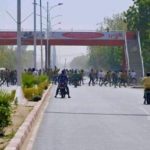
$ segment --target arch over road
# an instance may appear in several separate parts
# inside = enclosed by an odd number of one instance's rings
[[[140,77],[144,76],[144,71],[143,62],[140,45],[140,38],[138,33],[134,32],[49,32],[48,35],[48,39],[45,32],[44,31],[41,35],[41,32],[36,32],[37,40],[37,45],[41,45],[41,37],[42,39],[42,44],[46,46],[49,45],[49,51],[50,51],[50,45],[70,45],[91,46],[122,46],[124,51],[125,61],[124,65],[126,70],[134,69],[137,73],[138,77]],[[17,32],[15,31],[1,31],[0,34],[0,45],[16,45],[17,43]],[[34,32],[32,31],[23,31],[22,34],[22,45],[33,45],[34,43],[34,38],[33,40]],[[51,53],[46,51],[45,55],[49,54]],[[46,59],[50,60],[49,56],[46,56]],[[45,60],[47,61],[45,62],[51,62],[49,61]]]

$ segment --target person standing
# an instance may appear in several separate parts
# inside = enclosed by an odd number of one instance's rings
[[[146,75],[146,77],[144,77],[142,81],[144,86],[144,104],[150,104],[150,73],[149,71]],[[148,98],[148,96],[149,96],[149,97]]]
[[[89,74],[90,81],[89,82],[89,87],[91,84],[91,82],[93,86],[95,84],[94,80],[95,74],[94,73],[94,69],[91,69],[90,73]]]

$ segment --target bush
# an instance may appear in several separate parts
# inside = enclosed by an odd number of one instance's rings
[[[32,101],[38,102],[37,101],[41,100],[41,96],[37,95],[32,97]]]
[[[43,93],[44,90],[47,89],[49,83],[47,82],[49,81],[45,81],[41,83],[37,86],[36,86],[29,88],[23,88],[23,92],[25,97],[26,98],[31,101],[33,100],[33,102],[34,100],[35,102],[34,97],[41,97]]]
[[[22,76],[22,81],[23,87],[29,88],[35,86],[33,85],[37,84],[37,80],[36,76],[33,75],[29,73],[24,73]]]
[[[47,80],[43,82],[38,85],[38,87],[43,89],[47,89],[49,84],[48,80]]]
[[[44,90],[47,89],[49,83],[48,81],[48,77],[45,75],[39,75],[41,76],[34,75],[30,73],[25,73],[24,72],[22,81],[23,83],[23,90],[25,98],[27,98],[29,100],[37,101],[38,98],[38,101],[40,96],[40,100],[42,95]]]
[[[16,90],[12,90],[11,95],[11,99],[14,100],[16,92]]]
[[[4,91],[0,90],[0,135],[2,136],[4,135],[4,131],[5,127],[8,127],[6,126],[10,125],[11,121],[11,114],[12,110],[11,103],[13,99],[12,100],[12,95],[8,93],[7,93]]]
[[[22,81],[23,87],[30,88],[30,87],[34,87],[34,86],[39,84],[49,79],[48,78],[46,75],[39,75],[39,76],[31,74],[32,73],[24,73],[22,76]]]
[[[28,100],[32,100],[33,97],[37,95],[39,95],[39,91],[37,87],[34,87],[30,88],[23,88],[23,92],[26,99],[27,98]]]

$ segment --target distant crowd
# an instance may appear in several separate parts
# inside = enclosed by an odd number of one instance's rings
[[[124,86],[124,87],[138,83],[137,82],[137,76],[135,71],[133,70],[128,72],[128,73],[124,71],[106,71],[94,69],[92,67],[92,69],[88,71],[86,69],[86,71],[82,69],[65,69],[68,77],[68,82],[70,85],[75,83],[75,82],[79,84],[80,86],[84,84],[84,79],[88,77],[90,79],[87,81],[89,86],[93,86],[97,84],[100,86],[110,86],[119,87]],[[48,75],[49,79],[53,84],[57,84],[58,77],[60,73],[61,72],[59,68],[55,67],[54,69],[50,69],[42,70],[41,69],[37,70],[38,69],[32,68],[24,69],[24,72],[33,73],[31,74],[38,75],[44,74]],[[12,85],[16,85],[17,83],[17,72],[16,70],[12,70],[7,69],[3,70],[0,70],[0,86],[4,84],[8,85],[6,86]]]

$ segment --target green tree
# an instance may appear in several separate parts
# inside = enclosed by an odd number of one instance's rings
[[[127,29],[127,24],[124,22],[125,18],[124,13],[119,13],[121,14],[114,14],[111,18],[109,17],[104,18],[103,27],[107,28],[105,29],[109,28],[109,31],[126,31]]]
[[[104,46],[98,47],[100,46],[93,46],[95,47],[90,47],[89,50],[89,56],[90,56],[89,60],[89,64],[90,66],[98,69],[103,69],[108,70],[112,69],[115,70],[117,69],[117,70],[121,69],[122,61],[122,56],[123,51],[121,47],[112,47]]]
[[[145,70],[148,71],[150,70],[150,47],[149,49],[150,45],[150,0],[133,0],[134,4],[125,12],[125,22],[126,20],[128,30],[135,31],[140,31],[141,41],[142,51],[144,59]]]
[[[12,47],[4,46],[0,46],[0,67],[2,67],[10,69],[16,69],[16,65],[17,67],[16,62],[17,59],[16,54],[16,50]],[[21,61],[22,59],[22,64],[23,68],[27,68],[32,66],[33,64],[33,51],[22,51],[22,56]]]
[[[87,55],[83,55],[81,56],[75,57],[70,63],[70,67],[76,69],[86,69],[87,67],[88,56]]]
[[[120,69],[122,66],[122,60],[123,52],[122,47],[118,47],[104,46],[91,46],[88,48],[89,52],[89,66],[90,66],[94,67],[98,69],[102,68],[107,70],[110,69],[115,69],[113,70]],[[104,18],[104,20],[100,25],[100,27],[96,30],[100,31],[99,30],[101,31],[105,29],[109,29],[109,31],[126,31],[127,29],[127,25],[124,21],[125,18],[123,13],[119,14],[115,14],[110,18],[111,17]]]
[[[13,68],[14,70],[16,63],[15,64],[16,57],[13,49],[6,46],[1,46],[0,49],[0,67],[11,68]]]

